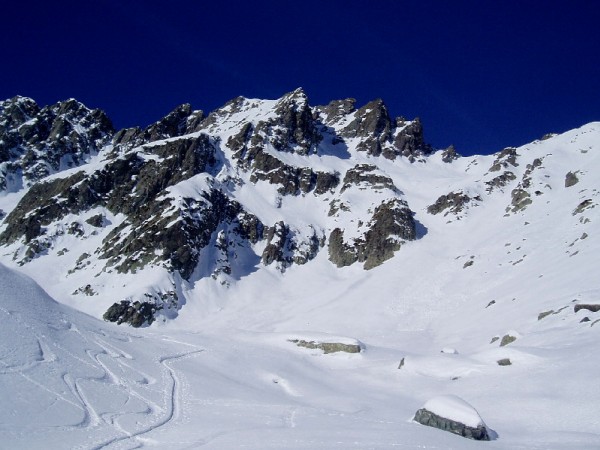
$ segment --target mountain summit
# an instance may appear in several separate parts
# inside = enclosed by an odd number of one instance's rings
[[[105,114],[71,99],[45,108],[20,96],[0,103],[0,315],[0,399],[0,439],[10,448],[311,448],[473,448],[467,438],[489,440],[491,448],[599,448],[600,442],[596,418],[600,384],[593,382],[599,371],[600,295],[597,272],[600,249],[600,122],[485,156],[461,157],[454,148],[434,149],[426,143],[419,119],[392,118],[381,99],[358,107],[351,98],[313,107],[300,89],[273,101],[238,97],[208,114],[183,104],[149,127],[115,130]]]
[[[0,188],[5,192],[0,240],[8,260],[32,274],[42,269],[61,282],[48,289],[87,305],[83,310],[101,311],[107,320],[126,321],[137,326],[153,322],[158,315],[173,318],[199,284],[211,283],[223,290],[263,271],[284,273],[294,266],[304,266],[319,258],[337,269],[355,265],[369,271],[393,258],[403,259],[401,248],[410,244],[415,250],[441,233],[452,235],[460,226],[456,222],[505,223],[518,230],[530,223],[529,214],[558,214],[555,203],[578,188],[567,189],[580,181],[587,186],[586,161],[597,156],[592,144],[597,132],[593,125],[520,148],[507,148],[494,155],[461,158],[452,147],[435,152],[425,141],[420,120],[392,119],[380,98],[357,108],[353,99],[337,100],[323,106],[312,106],[301,88],[273,101],[238,97],[207,115],[184,104],[145,129],[134,128],[115,131],[104,112],[90,109],[73,99],[40,109],[32,99],[17,97],[0,103]],[[591,209],[597,204],[596,191],[560,206],[574,226],[586,227]],[[118,299],[113,292],[115,285],[122,284]],[[475,255],[463,263],[467,266],[476,263]],[[514,226],[514,217],[521,217],[522,225]]]

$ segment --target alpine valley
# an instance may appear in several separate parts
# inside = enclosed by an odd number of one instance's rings
[[[600,384],[596,381],[600,368],[600,122],[488,155],[463,157],[452,147],[436,150],[426,143],[420,119],[392,118],[381,99],[357,106],[352,98],[312,107],[301,88],[274,101],[238,97],[208,115],[183,104],[149,127],[115,130],[106,114],[72,99],[43,108],[27,97],[0,101],[0,448],[37,448],[386,449],[393,448],[588,449],[600,447]],[[486,443],[448,426],[423,426],[419,416],[468,423],[485,430]]]

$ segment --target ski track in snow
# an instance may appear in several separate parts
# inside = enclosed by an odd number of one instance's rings
[[[53,340],[19,313],[0,306],[0,314],[4,315],[19,336],[28,336],[30,343],[28,347],[33,357],[24,363],[10,364],[0,357],[0,375],[15,375],[24,379],[26,383],[44,391],[55,399],[46,407],[46,411],[60,401],[82,412],[81,422],[70,425],[59,425],[52,428],[56,431],[66,432],[85,429],[90,431],[104,427],[112,428],[117,436],[107,439],[111,432],[107,430],[102,433],[104,440],[73,447],[82,449],[121,448],[136,448],[143,445],[138,439],[144,435],[156,430],[181,416],[183,405],[180,376],[173,367],[173,363],[195,356],[205,350],[194,345],[166,338],[161,339],[174,344],[191,346],[191,351],[162,356],[154,361],[162,368],[162,384],[152,376],[138,369],[134,356],[116,345],[114,341],[132,342],[132,336],[107,335],[103,330],[80,328],[63,314],[59,315],[60,328],[49,323],[48,332],[57,331],[65,340]],[[104,411],[95,403],[99,397],[95,391],[99,385],[106,385],[126,395],[125,406],[134,400],[145,406],[145,412],[136,410],[120,412],[111,407],[112,411]],[[120,423],[128,415],[141,413],[154,420],[142,428],[131,431]],[[51,374],[55,373],[55,367],[59,367],[58,384],[44,383],[36,379],[34,371],[44,365],[48,366]],[[151,386],[163,393],[162,406],[140,391],[140,387]],[[71,333],[77,334],[75,340],[83,346],[76,354],[71,347],[73,340]],[[121,376],[116,370],[128,371],[131,376]],[[60,383],[67,391],[60,393]]]
[[[597,303],[600,296],[596,272],[598,248],[597,153],[598,132],[591,127],[519,148],[519,164],[503,167],[517,178],[489,192],[485,186],[501,173],[486,172],[494,157],[466,158],[441,167],[435,154],[424,164],[380,161],[350,149],[348,162],[274,153],[290,164],[344,172],[354,163],[376,162],[402,191],[424,231],[418,241],[406,243],[398,255],[369,272],[348,268],[332,271],[326,248],[305,266],[292,266],[283,277],[271,267],[245,272],[226,289],[206,277],[185,288],[178,286],[183,313],[179,320],[132,333],[83,316],[52,301],[44,292],[0,265],[0,333],[0,400],[8,399],[0,416],[0,444],[20,448],[130,449],[143,447],[212,448],[476,448],[472,442],[406,421],[428,398],[448,393],[468,399],[500,437],[485,445],[491,449],[600,448],[600,421],[594,413],[600,394],[599,384],[593,382],[600,369],[598,354],[599,313],[573,311],[573,303]],[[150,268],[131,276],[105,273],[96,281],[103,290],[97,298],[71,299],[89,270],[63,276],[83,250],[92,253],[109,228],[81,241],[67,234],[58,236],[60,245],[19,269],[32,274],[55,297],[100,317],[108,301],[152,288],[171,289],[172,279]],[[235,187],[233,195],[267,225],[281,219],[290,223],[312,221],[320,228],[336,227],[356,229],[349,214],[320,218],[321,197],[309,195],[298,198],[276,196],[282,203],[273,210],[274,185],[247,182]],[[360,356],[328,355],[296,348],[285,339],[299,329],[311,336],[344,336],[365,344]],[[459,189],[484,198],[455,217],[425,213],[437,197]],[[523,184],[527,165],[535,157],[543,158],[543,166],[530,174],[530,207],[509,213],[514,188]],[[380,194],[362,199],[348,190],[346,197],[327,194],[327,201],[347,198],[354,212],[376,206]],[[202,176],[171,189],[174,202],[187,189],[199,194],[208,178]],[[565,187],[566,171],[574,171],[581,178],[577,187]],[[226,181],[231,155],[219,155],[225,165],[216,182]],[[579,134],[595,133],[578,148],[572,145]],[[57,256],[55,250],[74,244],[70,255]],[[115,227],[125,219],[102,211]],[[508,334],[518,339],[504,347],[498,341]],[[8,212],[14,199],[0,198],[2,209]],[[4,259],[15,266],[12,250]],[[86,219],[72,215],[63,221]]]
[[[158,362],[164,367],[167,380],[164,387],[165,394],[164,401],[164,413],[163,417],[143,429],[133,432],[129,432],[118,425],[117,420],[112,420],[112,424],[125,436],[115,437],[91,448],[95,450],[109,448],[119,448],[121,444],[133,442],[140,438],[144,435],[157,430],[161,427],[167,425],[180,416],[182,410],[181,385],[182,383],[176,371],[170,366],[175,362],[192,357],[204,351],[202,348],[188,352],[159,358]],[[136,446],[128,448],[138,448],[143,445],[138,442]]]

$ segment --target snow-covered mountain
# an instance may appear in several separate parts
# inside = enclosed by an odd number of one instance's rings
[[[474,443],[409,421],[426,400],[440,394],[455,394],[475,405],[498,437],[485,445],[495,448],[588,448],[600,445],[599,423],[592,413],[600,398],[600,388],[593,381],[599,368],[600,286],[598,281],[600,128],[599,122],[488,156],[461,157],[452,147],[439,151],[426,144],[420,120],[392,119],[381,99],[358,108],[351,98],[313,107],[300,89],[275,100],[237,98],[207,115],[184,104],[148,128],[114,131],[108,117],[73,100],[40,109],[33,100],[19,97],[0,103],[1,262],[33,278],[53,299],[98,318],[143,328],[135,330],[101,322],[54,303],[43,294],[21,294],[38,288],[3,268],[3,285],[16,286],[4,292],[2,309],[10,326],[2,331],[8,346],[0,373],[13,393],[35,384],[49,397],[39,416],[44,425],[35,428],[25,419],[37,409],[20,396],[12,413],[7,411],[0,434],[30,446],[54,436],[57,449],[64,433],[76,430],[71,445],[129,448],[136,446],[239,448],[246,438],[249,448],[389,448],[395,445],[460,447]],[[65,403],[81,413],[52,414]],[[16,356],[8,350],[23,341],[24,351]]]

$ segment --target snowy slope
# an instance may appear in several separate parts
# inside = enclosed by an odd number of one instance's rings
[[[2,413],[0,435],[6,448],[128,448],[147,447],[170,448],[395,448],[479,448],[477,443],[410,422],[415,411],[428,399],[442,393],[456,394],[474,404],[488,425],[500,435],[497,440],[484,444],[492,448],[594,448],[600,441],[593,413],[600,392],[593,380],[599,368],[593,352],[598,336],[594,331],[564,332],[577,324],[562,324],[528,336],[526,343],[512,348],[482,348],[473,352],[443,354],[433,344],[425,351],[423,341],[437,335],[431,330],[398,333],[383,346],[371,345],[371,337],[363,336],[364,352],[352,355],[299,348],[288,341],[299,338],[353,342],[338,336],[301,332],[253,332],[236,329],[203,331],[181,330],[119,329],[57,304],[31,281],[2,267],[2,377]],[[511,357],[514,365],[500,368],[494,361],[500,357]],[[479,335],[463,330],[463,337],[476,340]],[[396,369],[402,356],[406,365]],[[372,338],[383,338],[375,331]]]
[[[448,160],[444,152],[404,154],[398,151],[401,133],[414,122],[396,122],[380,146],[348,126],[379,106],[337,115],[313,107],[326,129],[320,141],[307,132],[294,134],[292,150],[276,149],[283,129],[276,108],[281,104],[298,113],[309,108],[298,91],[276,101],[238,99],[210,115],[200,130],[131,148],[107,147],[86,165],[49,177],[58,182],[83,170],[90,178],[134,154],[144,164],[164,158],[154,149],[209,135],[216,157],[206,170],[164,188],[157,198],[174,211],[184,211],[191,198],[202,204],[215,186],[246,213],[218,222],[199,254],[197,266],[187,280],[158,261],[125,273],[110,269],[98,254],[110,234],[121,225],[124,235],[134,232],[128,215],[99,204],[84,212],[70,213],[47,225],[48,248],[26,261],[26,240],[13,241],[1,249],[2,261],[14,269],[2,268],[0,307],[3,315],[0,396],[13,407],[2,412],[0,436],[9,447],[158,448],[481,448],[594,448],[600,446],[600,423],[596,415],[600,385],[594,381],[600,367],[600,314],[579,307],[600,302],[597,271],[600,248],[599,210],[600,122],[497,154]],[[360,261],[340,268],[331,261],[328,244],[333,229],[342,228],[347,243],[364,236],[376,206],[392,199],[405,203],[414,213],[416,240],[404,240],[393,256],[367,271]],[[456,395],[474,407],[498,438],[484,445],[411,422],[417,409],[439,395]],[[246,128],[263,137],[261,151],[290,167],[340,175],[340,184],[318,193],[312,188],[287,194],[272,173],[244,163],[251,139],[241,154],[231,139]],[[135,329],[97,320],[114,301],[162,295],[175,290],[178,302],[172,311],[163,311],[152,326]],[[288,226],[296,246],[280,248],[297,259],[265,261],[265,248],[276,242],[278,221]],[[252,216],[275,231],[272,239],[245,240],[236,230],[239,218]],[[290,341],[337,343],[362,348],[355,354],[299,347]],[[26,194],[22,191],[0,197],[0,209],[10,213]],[[306,260],[296,257],[310,251],[311,235],[327,242]],[[85,222],[101,212],[104,222],[100,228]],[[13,268],[34,278],[58,303]],[[80,223],[82,234],[68,232],[74,222]],[[374,165],[366,172],[352,172],[359,165]],[[328,136],[344,136],[344,142],[335,144]],[[88,316],[60,304],[68,304],[95,317]],[[86,284],[95,294],[83,294]]]

